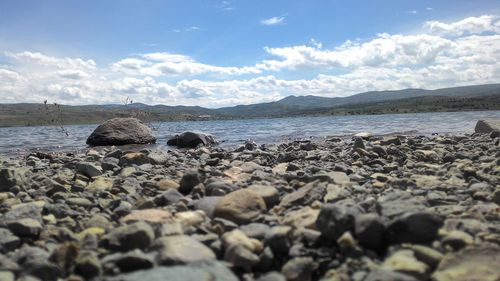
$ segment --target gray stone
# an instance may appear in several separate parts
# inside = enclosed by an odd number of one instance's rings
[[[119,227],[114,229],[103,238],[103,242],[104,246],[111,250],[124,251],[129,251],[135,249],[144,249],[148,247],[153,241],[155,236],[152,227],[148,224],[144,222],[139,221],[132,224],[127,225]]]
[[[418,281],[421,279],[418,279],[410,275],[390,270],[388,269],[378,268],[369,272],[368,274],[363,281]]]
[[[286,280],[291,281],[308,281],[312,280],[312,275],[318,266],[311,257],[297,257],[299,258],[294,258],[290,260],[284,265],[282,269],[282,273],[286,278]]]
[[[477,133],[488,134],[495,130],[500,130],[500,120],[498,119],[481,119],[483,120],[478,120],[477,124],[476,122],[475,131]]]
[[[153,199],[154,203],[158,206],[163,206],[172,205],[178,202],[183,196],[180,192],[175,189],[170,189],[157,196]]]
[[[151,129],[136,118],[113,118],[98,126],[88,138],[86,142],[89,145],[95,146],[112,145],[139,144],[155,143],[156,140]]]
[[[76,171],[90,178],[102,175],[102,168],[95,165],[91,163],[87,162],[81,162],[76,165]]]
[[[154,261],[152,257],[143,253],[141,250],[137,249],[132,251],[124,253],[118,253],[106,256],[102,259],[102,263],[106,266],[115,266],[120,269],[121,272],[129,272],[144,269],[148,269],[154,266]]]
[[[322,235],[331,240],[336,241],[344,232],[353,230],[355,223],[355,217],[363,212],[362,208],[357,205],[352,201],[347,199],[330,204],[327,204],[322,207],[320,212],[316,221],[316,226],[318,230],[322,233]]]
[[[286,278],[281,273],[277,272],[271,272],[267,273],[258,278],[256,281],[286,281]]]
[[[96,255],[92,252],[82,252],[78,257],[75,262],[75,272],[88,279],[91,279],[95,277],[100,275],[102,271],[100,262]]]
[[[222,196],[208,196],[200,199],[194,202],[194,206],[195,210],[200,210],[204,211],[206,215],[210,218],[213,218],[215,207],[220,200],[221,200]]]
[[[221,181],[215,181],[208,183],[206,186],[206,194],[209,196],[222,196],[226,194],[235,190],[235,188],[232,184]]]
[[[198,262],[185,266],[181,266],[157,267],[147,270],[143,270],[108,278],[111,281],[135,281],[139,280],[158,281],[238,281],[238,278],[225,266],[217,262]]]
[[[426,212],[409,212],[389,222],[386,233],[388,241],[391,243],[421,243],[430,242],[437,238],[439,228],[443,225],[443,220],[439,216]]]
[[[201,183],[200,176],[198,172],[199,171],[192,169],[194,170],[189,170],[185,172],[181,179],[179,189],[180,192],[185,195],[190,193],[195,186]]]
[[[452,252],[447,254],[441,262],[436,270],[432,275],[432,279],[438,281],[468,281],[472,280],[483,281],[496,281],[500,279],[500,257],[499,253],[500,249],[497,245],[491,244],[485,244],[483,245],[470,247],[466,248],[459,252]]]
[[[12,187],[16,186],[23,187],[26,183],[26,173],[25,169],[19,168],[4,168],[0,169],[0,192],[5,192],[9,191]]]
[[[154,246],[160,249],[159,252],[159,262],[164,265],[180,264],[184,264],[197,261],[213,260],[217,259],[212,250],[197,240],[187,235],[176,235],[172,236],[162,237],[155,241]]]
[[[4,253],[12,251],[20,245],[20,239],[16,236],[12,234],[9,230],[4,228],[0,228],[0,253]]]
[[[382,249],[384,245],[384,234],[385,228],[383,223],[381,219],[378,215],[371,213],[367,214],[362,214],[355,217],[355,235],[360,244],[365,247],[373,250],[378,251]]]
[[[231,263],[234,267],[243,268],[250,272],[251,268],[259,262],[259,257],[243,245],[235,245],[227,248],[224,255],[224,260]]]
[[[221,198],[216,204],[213,215],[217,217],[229,220],[238,224],[246,224],[251,222],[257,218],[261,213],[267,209],[264,199],[256,192],[248,189],[241,189],[230,193]]]
[[[213,136],[208,134],[197,132],[185,132],[175,136],[167,141],[168,146],[169,145],[181,147],[187,147],[194,148],[201,144],[202,145],[215,145],[218,143]]]
[[[271,208],[279,202],[280,197],[278,192],[277,189],[272,186],[255,184],[248,187],[249,190],[252,190],[259,194],[264,200],[266,203],[267,208]]]
[[[7,222],[7,226],[11,232],[18,236],[23,237],[35,238],[38,237],[42,230],[42,226],[40,222],[34,219],[28,218],[23,218],[21,219]]]

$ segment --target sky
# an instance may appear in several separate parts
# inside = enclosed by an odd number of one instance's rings
[[[402,0],[327,0],[307,1],[285,0],[220,1],[99,0],[21,0],[17,1],[0,1],[0,95],[2,103],[39,102],[46,101],[64,104],[121,104],[127,99],[148,104],[195,105],[214,108],[242,104],[276,101],[290,95],[313,95],[329,97],[340,97],[368,91],[414,88],[432,89],[477,84],[500,83],[500,2],[491,0],[406,1]]]

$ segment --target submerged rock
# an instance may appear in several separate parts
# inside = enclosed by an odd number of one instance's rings
[[[175,136],[167,141],[167,145],[182,147],[194,148],[201,144],[202,145],[214,145],[218,143],[213,136],[208,134],[197,132],[185,132]]]
[[[113,118],[98,126],[88,138],[86,142],[88,145],[95,146],[123,145],[130,144],[147,144],[156,142],[156,138],[151,129],[136,118]]]

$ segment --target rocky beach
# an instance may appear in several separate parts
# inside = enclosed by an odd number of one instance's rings
[[[429,280],[443,281],[500,280],[500,139],[494,125],[484,122],[477,125],[475,134],[422,136],[414,135],[373,136],[367,133],[346,137],[334,137],[319,141],[297,141],[279,144],[257,144],[250,141],[237,148],[219,148],[208,138],[185,142],[178,139],[173,142],[197,147],[168,150],[138,146],[120,146],[90,147],[82,152],[32,153],[23,157],[1,158],[0,181],[0,281],[71,280],[131,280],[276,281],[380,281],[391,280],[406,281]],[[102,144],[110,144],[95,134],[90,140]],[[146,143],[154,141],[144,136],[132,136]]]

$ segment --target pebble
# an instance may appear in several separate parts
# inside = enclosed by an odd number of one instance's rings
[[[244,224],[249,223],[256,219],[261,213],[267,209],[265,201],[257,192],[246,189],[242,189],[230,193],[221,198],[216,205],[213,213],[214,217],[220,217],[234,222],[240,224]]]

